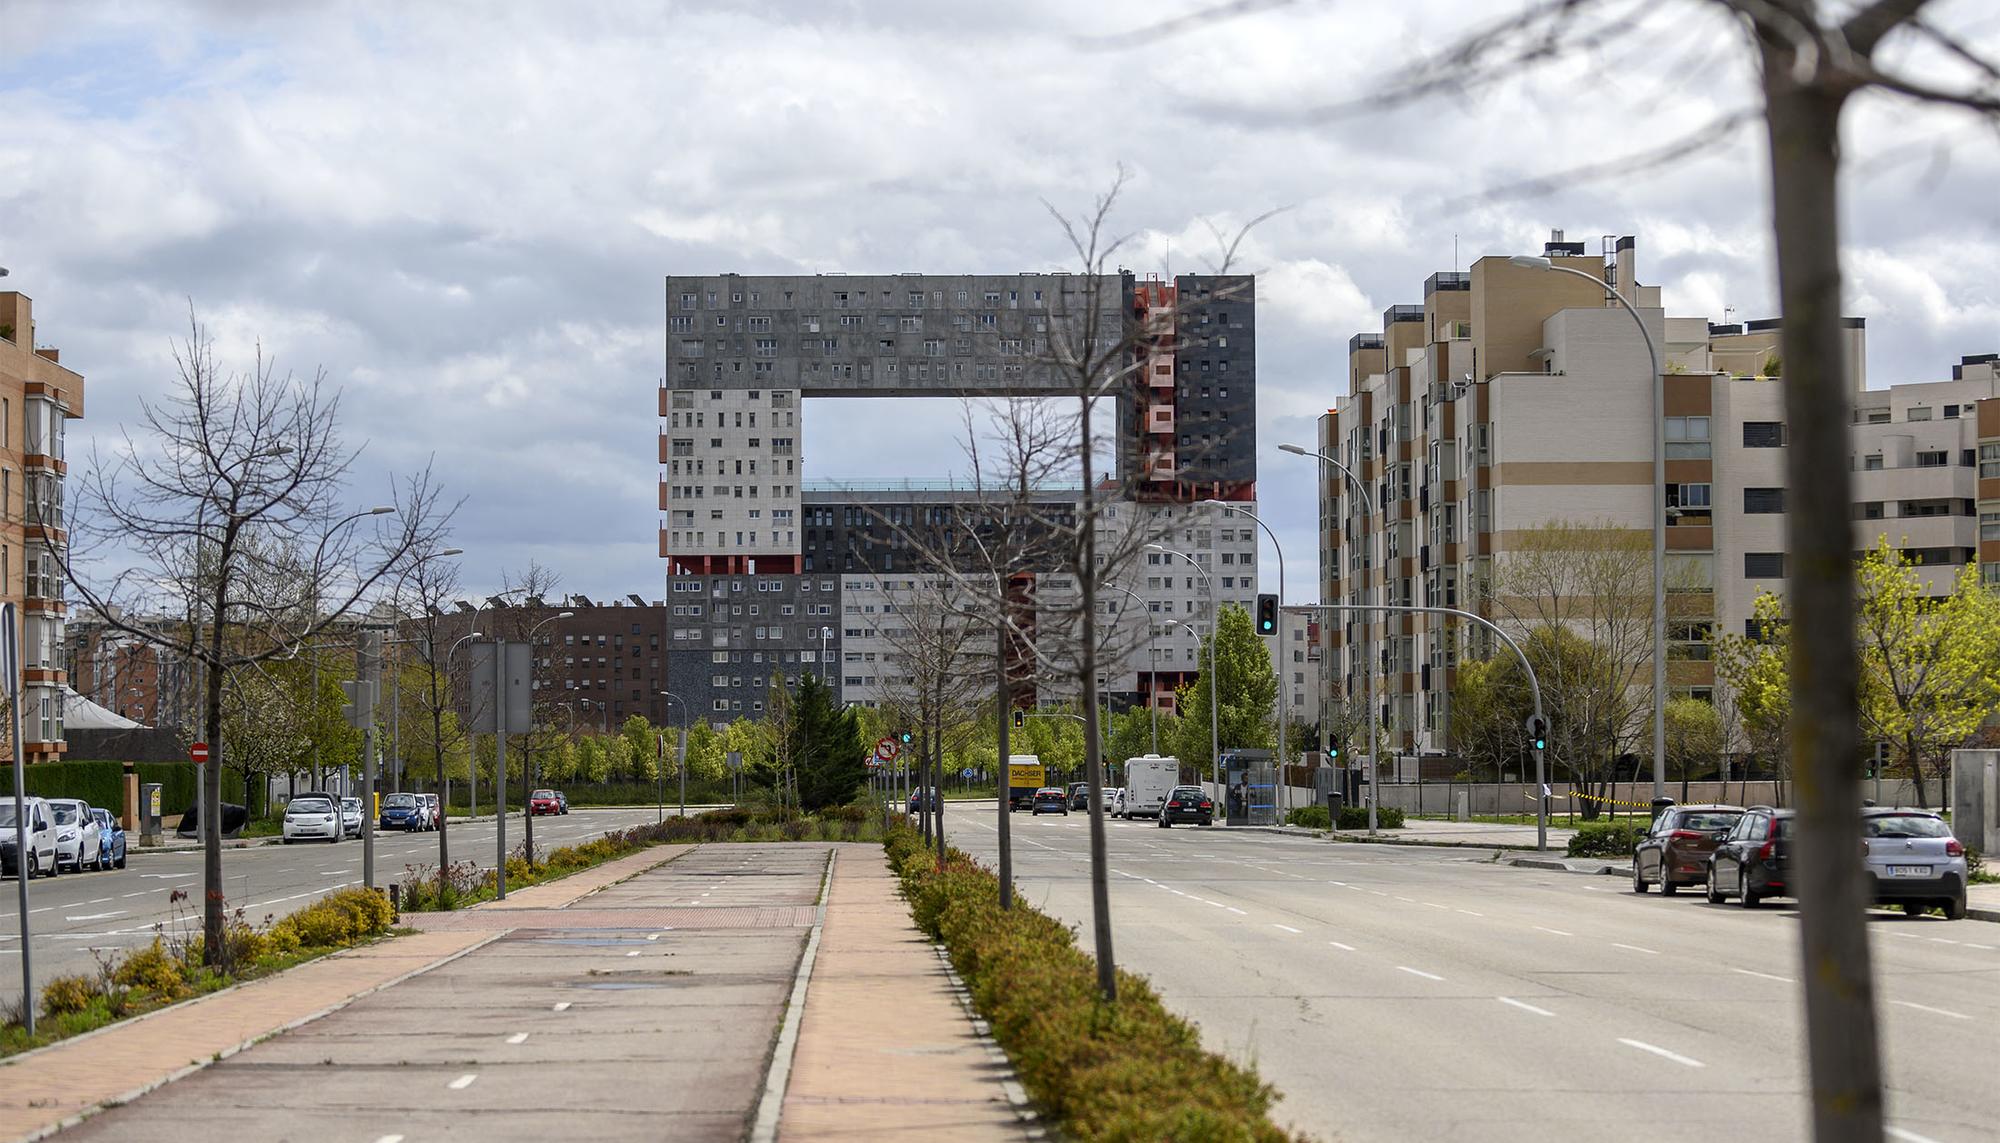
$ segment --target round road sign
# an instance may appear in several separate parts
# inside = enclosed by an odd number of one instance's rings
[[[190,745],[189,750],[191,760],[196,763],[205,763],[209,756],[209,746],[204,742],[197,742]]]
[[[875,746],[875,755],[877,759],[884,761],[892,760],[900,754],[901,746],[894,738],[885,737],[878,740]]]

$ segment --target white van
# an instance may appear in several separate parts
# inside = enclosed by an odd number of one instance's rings
[[[1120,815],[1125,818],[1158,817],[1171,790],[1180,783],[1180,765],[1177,758],[1150,754],[1129,759],[1125,762],[1124,798]]]
[[[0,873],[19,874],[24,863],[29,876],[54,876],[57,871],[57,832],[52,815],[45,801],[38,797],[27,797],[23,804],[27,826],[27,860],[22,863],[16,851],[18,835],[15,803],[12,797],[0,797]]]

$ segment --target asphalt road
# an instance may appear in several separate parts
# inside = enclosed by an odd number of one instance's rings
[[[1205,1044],[1255,1066],[1283,1095],[1278,1118],[1323,1140],[1801,1139],[1808,1136],[1797,914],[1788,904],[1707,906],[1698,891],[1669,899],[1631,894],[1628,880],[1519,869],[1492,863],[1490,852],[1332,843],[1262,833],[1108,821],[1115,954],[1122,967],[1148,976],[1170,1008],[1199,1024]],[[2000,924],[1870,913],[1893,1139],[1911,1143],[1990,1139],[1999,1116]],[[1086,818],[1012,817],[1016,881],[1025,900],[1078,927],[1090,947]],[[993,804],[948,803],[947,832],[952,843],[990,862],[997,851]]]
[[[30,883],[35,979],[95,971],[98,955],[148,943],[162,925],[170,932],[199,932],[201,856],[198,848],[145,852],[133,848],[125,869],[39,878]],[[356,838],[337,843],[261,844],[223,850],[226,899],[231,910],[240,906],[254,925],[289,912],[329,892],[362,883],[362,843]],[[609,831],[656,820],[654,807],[622,809],[576,809],[569,815],[536,819],[535,830],[537,849],[583,841]],[[407,867],[437,864],[438,834],[392,832],[375,836],[376,883],[386,886],[405,877]],[[14,878],[0,880],[0,1005],[20,998],[20,927]],[[495,855],[495,822],[490,819],[452,823],[448,832],[453,859],[491,868]],[[508,822],[509,849],[521,845],[522,820],[517,813]],[[188,891],[185,901],[170,900],[176,889]]]

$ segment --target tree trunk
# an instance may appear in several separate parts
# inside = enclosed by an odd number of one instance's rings
[[[1099,991],[1104,1002],[1115,1002],[1117,989],[1108,890],[1106,838],[1102,812],[1102,760],[1099,742],[1099,713],[1097,700],[1096,589],[1097,566],[1093,509],[1091,403],[1087,388],[1081,395],[1081,424],[1082,446],[1080,452],[1082,503],[1077,519],[1082,533],[1079,572],[1082,644],[1078,676],[1083,703],[1085,776],[1088,798],[1090,865],[1094,947]]]
[[[427,645],[431,656],[430,703],[433,722],[433,743],[439,811],[437,825],[439,852],[439,890],[441,898],[448,883],[449,855],[446,826],[449,811],[447,792],[445,754],[442,738],[443,697],[440,691],[440,680],[435,659],[436,647],[434,633]]]
[[[1915,789],[1918,808],[1928,808],[1926,782],[1914,736],[1906,737],[1905,752],[1906,761]]]
[[[1798,813],[1797,863],[1813,1133],[1818,1143],[1877,1142],[1883,1137],[1883,1100],[1870,952],[1864,918],[1869,901],[1858,861],[1860,789],[1853,776],[1859,741],[1849,454],[1850,408],[1842,322],[1838,191],[1840,95],[1796,82],[1793,49],[1786,35],[1762,23],[1758,29],[1771,165],[1772,208],[1782,315],[1781,353],[1790,439],[1788,453],[1791,637],[1793,780]]]
[[[210,654],[207,666],[208,681],[203,724],[209,753],[203,767],[205,777],[199,814],[202,832],[204,899],[203,908],[204,966],[222,967],[227,951],[224,935],[226,915],[223,884],[220,780],[223,773],[224,744],[221,736],[223,671],[223,625],[226,613],[228,579],[226,560],[218,574],[209,634]]]

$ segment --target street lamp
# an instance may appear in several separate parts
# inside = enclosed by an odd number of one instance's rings
[[[484,633],[474,629],[452,643],[444,658],[444,673],[446,680],[446,686],[450,685],[451,662],[458,647],[470,641],[482,638]],[[468,758],[469,817],[476,818],[476,758]],[[440,821],[442,822],[448,811],[448,781],[440,788]]]
[[[827,658],[827,641],[831,634],[831,626],[823,626],[820,634],[821,644],[821,653],[822,683],[830,689],[830,681],[828,677]]]
[[[688,710],[686,702],[672,692],[663,690],[658,693],[679,706],[681,723],[681,735],[677,753],[680,789],[680,817],[686,818],[686,742],[688,731]],[[656,820],[663,819],[663,792],[660,798],[661,807],[656,814]],[[663,784],[663,775],[659,775],[659,779]]]
[[[533,740],[531,735],[524,746],[523,787],[524,839],[528,861],[532,866],[534,856],[533,833],[533,810],[532,806],[535,768],[532,746]],[[563,610],[530,626],[526,638],[532,657],[535,636],[541,627],[575,616],[573,611]]]
[[[1154,700],[1157,687],[1157,649],[1155,645],[1158,625],[1151,619],[1151,611],[1146,601],[1131,589],[1107,583],[1105,587],[1123,594],[1139,604],[1142,612],[1148,616],[1148,637],[1147,644],[1149,657],[1146,699],[1151,715],[1151,752],[1157,756],[1159,752],[1157,717],[1157,706]]]
[[[1547,257],[1519,255],[1508,258],[1511,265],[1523,268],[1564,273],[1600,286],[1632,318],[1646,344],[1651,372],[1649,384],[1652,400],[1654,463],[1652,500],[1653,568],[1653,794],[1656,799],[1665,797],[1666,617],[1665,592],[1665,456],[1664,375],[1658,347],[1643,318],[1621,292],[1602,279],[1584,271],[1557,264]]]
[[[1203,506],[1219,508],[1225,512],[1246,516],[1256,524],[1272,542],[1277,557],[1279,573],[1278,594],[1280,605],[1276,618],[1277,653],[1275,657],[1279,683],[1276,706],[1278,762],[1277,809],[1279,824],[1283,824],[1288,805],[1287,789],[1286,688],[1283,678],[1284,657],[1283,602],[1285,590],[1284,556],[1276,534],[1259,516],[1240,505],[1213,499],[1198,502]]]
[[[1216,670],[1216,638],[1219,622],[1214,582],[1208,571],[1188,554],[1157,544],[1147,544],[1148,549],[1180,558],[1190,564],[1202,577],[1210,593],[1209,684],[1211,695],[1211,740],[1212,780],[1219,788],[1222,783],[1219,765],[1219,723],[1217,694],[1220,682]]]
[[[1379,712],[1376,703],[1374,683],[1378,663],[1366,638],[1370,617],[1364,614],[1362,620],[1365,723],[1368,730],[1367,751],[1369,771],[1368,828],[1371,837],[1377,832],[1377,798],[1381,770],[1377,753]],[[1345,478],[1361,499],[1364,512],[1364,538],[1373,537],[1374,529],[1366,522],[1375,516],[1375,507],[1366,484],[1344,465],[1327,454],[1292,444],[1280,444],[1280,451],[1304,457],[1316,458]],[[1378,565],[1371,552],[1368,563],[1371,568],[1378,567],[1387,583],[1386,561]],[[1372,593],[1372,586],[1364,576],[1363,603]]]

